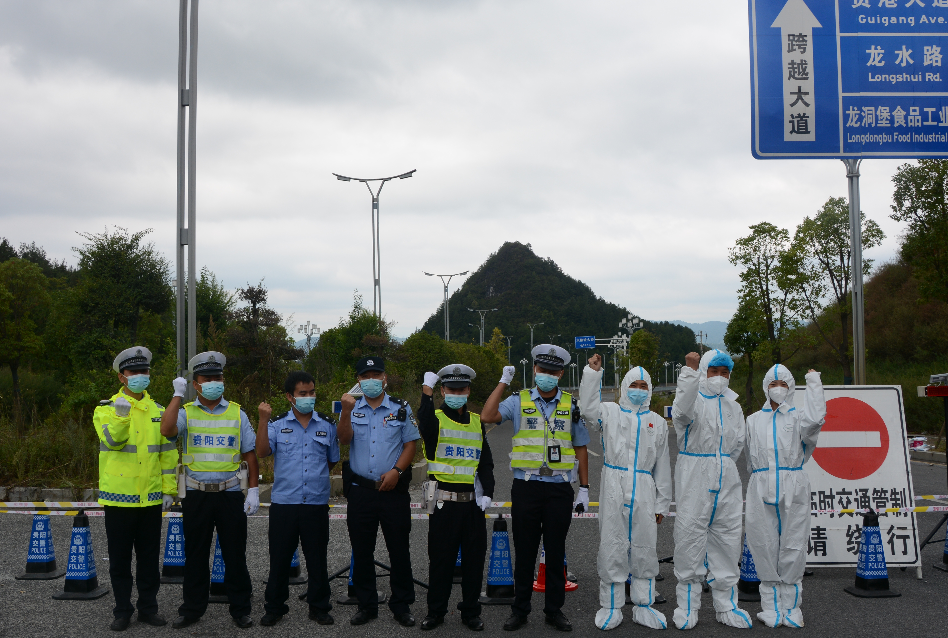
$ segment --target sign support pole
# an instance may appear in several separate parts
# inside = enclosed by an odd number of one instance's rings
[[[859,182],[861,159],[848,158],[841,161],[846,165],[849,191],[850,234],[851,246],[853,341],[854,361],[854,385],[866,385],[865,335],[864,318],[863,269],[861,231],[860,200]]]

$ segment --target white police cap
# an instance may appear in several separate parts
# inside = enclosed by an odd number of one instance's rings
[[[545,368],[556,370],[563,369],[569,363],[571,358],[569,352],[558,346],[550,344],[542,344],[535,347],[531,352],[535,364],[539,365]]]
[[[188,368],[192,376],[200,374],[207,376],[211,376],[223,373],[223,368],[226,363],[226,358],[222,353],[214,351],[209,351],[195,355],[189,362]]]
[[[113,363],[113,369],[117,372],[121,372],[124,370],[145,370],[149,369],[152,358],[152,354],[149,349],[143,346],[134,346],[125,350],[118,354]]]
[[[461,364],[451,364],[444,367],[437,373],[441,381],[443,386],[454,388],[461,388],[469,386],[476,377],[475,371],[467,365]]]

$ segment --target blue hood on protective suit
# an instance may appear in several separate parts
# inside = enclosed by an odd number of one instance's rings
[[[722,355],[730,359],[729,355],[723,351],[715,349],[707,351],[701,358],[698,369],[699,377],[699,391],[704,395],[709,396],[714,394],[709,389],[707,383],[708,379],[707,374],[710,363],[713,359]],[[728,387],[723,394],[724,397],[731,400],[735,400],[740,396]]]

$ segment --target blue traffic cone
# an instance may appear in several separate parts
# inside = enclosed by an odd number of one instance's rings
[[[61,577],[66,574],[66,569],[57,568],[49,515],[34,514],[25,572],[15,577],[18,580],[30,580],[53,579]]]
[[[453,584],[459,584],[462,582],[461,555],[461,550],[459,546],[459,548],[453,575]]]
[[[760,581],[756,571],[756,567],[751,553],[748,547],[745,534],[742,553],[740,561],[740,578],[737,585],[738,592],[738,600],[744,602],[757,602],[761,600],[759,590]]]
[[[946,527],[946,535],[944,551],[943,556],[943,560],[942,564],[934,564],[933,567],[939,570],[944,571],[948,571],[948,527]]]
[[[220,548],[219,537],[215,537],[215,545],[208,603],[228,603],[229,601],[224,583],[225,573],[225,565]]]
[[[68,563],[63,592],[52,596],[56,600],[90,600],[100,598],[109,592],[108,588],[98,585],[97,574],[88,518],[82,509],[74,518]]]
[[[358,605],[359,602],[355,590],[353,581],[354,557],[350,556],[350,563],[348,579],[347,595],[336,599],[337,604],[346,605]],[[379,593],[377,592],[378,601],[380,605],[385,602],[387,598],[385,594]]]
[[[288,584],[293,585],[307,584],[307,577],[302,575],[300,559],[299,558],[298,547],[294,552],[291,558]],[[269,573],[264,580],[264,584],[267,584],[269,580]]]
[[[846,592],[858,597],[897,597],[901,594],[889,589],[887,568],[877,514],[870,510],[863,515],[862,539],[859,550],[855,582],[854,586],[845,588]]]
[[[479,600],[482,604],[507,605],[514,603],[514,587],[513,570],[510,551],[511,545],[506,520],[498,519],[493,523],[492,541],[486,589],[482,594]]]
[[[182,584],[184,579],[185,549],[183,527],[183,520],[180,516],[168,519],[162,570],[160,580],[161,584]]]

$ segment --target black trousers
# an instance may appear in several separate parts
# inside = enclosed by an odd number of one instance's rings
[[[289,606],[285,603],[289,597],[289,569],[293,554],[300,543],[305,557],[309,583],[307,594],[307,601],[311,609],[329,612],[332,608],[330,601],[331,592],[328,578],[327,557],[329,534],[329,505],[285,504],[273,503],[270,508],[269,527],[269,543],[270,571],[265,593],[265,612],[278,615],[289,614]]]
[[[474,501],[461,503],[446,501],[441,509],[435,509],[429,520],[428,550],[429,564],[429,587],[427,595],[428,616],[440,617],[446,615],[453,582],[453,575],[459,547],[461,551],[462,591],[462,601],[457,604],[463,620],[479,616],[481,612],[480,594],[484,571],[486,547],[486,522],[484,514]]]
[[[514,479],[511,490],[513,539],[515,554],[514,580],[515,584],[515,600],[512,606],[512,612],[521,615],[527,615],[532,611],[531,600],[535,566],[542,537],[545,549],[546,575],[546,586],[544,612],[550,614],[560,611],[565,601],[565,575],[564,564],[566,539],[572,518],[573,489],[569,483],[555,483],[530,480]]]
[[[106,505],[104,509],[109,559],[109,573],[115,599],[114,618],[131,617],[135,609],[131,602],[133,582],[131,567],[133,547],[136,555],[136,578],[138,591],[137,610],[144,615],[158,613],[157,595],[160,581],[160,553],[162,518],[162,505],[142,507],[123,507]]]
[[[389,609],[396,615],[411,611],[409,607],[415,600],[409,545],[411,524],[410,497],[408,493],[382,492],[352,485],[348,495],[347,525],[353,556],[353,583],[359,602],[359,610],[378,610],[374,557],[378,529],[381,525],[391,564]]]
[[[244,496],[240,491],[210,493],[189,489],[183,501],[183,524],[185,540],[185,562],[183,590],[183,602],[179,609],[179,615],[191,618],[202,616],[207,611],[210,583],[210,571],[209,562],[213,545],[213,533],[216,526],[225,568],[225,587],[230,605],[230,613],[235,619],[251,613],[252,586],[246,562],[247,518],[243,510]]]

